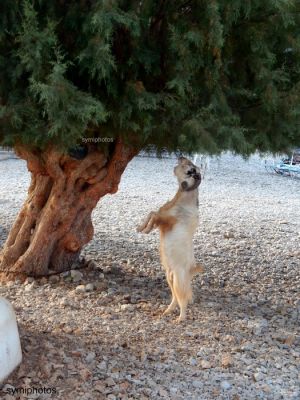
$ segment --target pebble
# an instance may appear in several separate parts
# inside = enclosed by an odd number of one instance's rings
[[[32,277],[27,277],[25,281],[24,280],[24,285],[26,285],[34,282],[36,280]]]
[[[105,371],[107,369],[107,365],[106,361],[103,361],[97,365],[97,367],[100,371],[101,370]]]
[[[205,360],[201,360],[200,364],[202,369],[208,369],[212,367],[212,365],[210,361]]]
[[[85,285],[79,285],[75,288],[75,292],[78,293],[83,293],[87,290],[86,289]]]
[[[265,376],[265,375],[260,372],[256,372],[258,373],[254,373],[253,376],[255,381],[258,382],[263,380]]]
[[[195,366],[197,365],[197,360],[194,358],[190,358],[189,363],[190,365]]]
[[[221,363],[222,367],[227,368],[233,364],[233,359],[231,355],[229,354],[226,354],[222,355],[221,359]]]
[[[48,279],[49,282],[52,283],[58,283],[60,279],[61,278],[57,275],[50,275]]]
[[[226,381],[222,381],[220,384],[221,388],[225,390],[229,390],[232,386],[229,382],[225,380]]]
[[[67,298],[62,298],[59,302],[60,305],[63,306],[68,306],[69,304],[69,302]]]
[[[235,238],[235,236],[233,232],[225,232],[223,236],[224,236],[224,238],[228,239]]]
[[[86,292],[90,292],[94,290],[95,288],[94,284],[93,283],[89,283],[85,285],[85,290]]]
[[[115,385],[115,381],[110,377],[109,377],[104,381],[107,386],[113,386]]]
[[[170,387],[170,394],[172,395],[176,395],[176,394],[178,391],[179,390],[175,387]]]
[[[91,353],[88,353],[85,359],[87,363],[91,363],[95,359],[96,355],[94,352],[89,352]]]
[[[29,292],[33,290],[36,286],[36,284],[34,280],[33,282],[26,285],[24,290],[26,291],[24,292]]]
[[[74,269],[70,271],[71,279],[72,277],[73,282],[79,282],[83,277],[83,273],[79,272],[81,271],[75,270]]]

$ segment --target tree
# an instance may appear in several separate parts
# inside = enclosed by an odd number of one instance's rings
[[[93,236],[91,212],[103,195],[116,192],[121,176],[129,161],[141,150],[153,145],[156,150],[217,153],[227,149],[246,155],[254,151],[282,151],[299,144],[300,88],[300,7],[296,0],[235,1],[215,0],[172,1],[168,0],[68,0],[31,0],[22,1],[2,0],[0,7],[0,142],[4,145],[14,147],[18,155],[27,161],[31,182],[27,198],[12,228],[1,254],[0,269],[3,277],[22,275],[40,276],[69,269],[79,256],[80,250]]]

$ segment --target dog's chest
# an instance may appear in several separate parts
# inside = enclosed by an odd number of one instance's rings
[[[195,205],[191,205],[190,204],[186,205],[182,205],[177,208],[176,213],[177,222],[176,225],[181,226],[179,227],[185,229],[193,234],[196,229],[197,229],[199,216],[198,209]]]

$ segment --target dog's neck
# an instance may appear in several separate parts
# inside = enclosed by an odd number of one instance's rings
[[[179,200],[180,198],[179,202],[183,202],[185,204],[189,204],[193,206],[199,206],[198,198],[199,192],[198,188],[188,191],[184,191],[179,188],[177,193],[176,196]]]

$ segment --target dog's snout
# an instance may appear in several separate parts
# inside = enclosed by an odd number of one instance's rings
[[[199,173],[197,173],[193,175],[194,179],[199,180],[201,180],[201,174]]]

